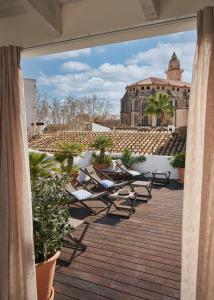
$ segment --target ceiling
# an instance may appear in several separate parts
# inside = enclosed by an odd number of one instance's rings
[[[24,51],[25,55],[29,56],[83,48],[99,45],[136,39],[194,29],[196,25],[196,16],[197,10],[209,5],[214,5],[214,0],[106,0],[0,0],[0,46],[12,44],[24,47]]]

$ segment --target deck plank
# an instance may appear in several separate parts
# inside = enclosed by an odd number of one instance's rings
[[[103,300],[107,299],[124,300],[139,300],[137,299],[157,300],[180,299],[181,263],[182,214],[182,202],[183,192],[180,185],[171,182],[170,187],[155,188],[153,191],[153,197],[148,203],[138,202],[136,208],[136,213],[127,220],[116,217],[106,217],[104,213],[95,216],[91,216],[81,208],[81,209],[75,207],[71,208],[72,217],[77,218],[83,213],[84,219],[90,221],[91,225],[85,238],[85,243],[88,247],[86,251],[77,256],[69,266],[58,264],[55,279],[56,300],[70,300],[74,299],[85,300]],[[67,248],[62,251],[62,257],[69,259],[72,250]],[[101,206],[96,201],[89,204],[95,207]],[[78,235],[82,228],[78,228],[75,233]]]

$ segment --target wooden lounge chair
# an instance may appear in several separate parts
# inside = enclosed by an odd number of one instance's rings
[[[84,185],[77,181],[77,183],[83,186],[81,189],[78,189],[72,185],[67,185],[65,189],[70,196],[70,201],[68,204],[69,208],[71,204],[77,205],[78,204],[87,209],[94,215],[96,215],[107,209],[109,205],[109,202],[106,196],[107,194],[107,192],[106,191],[98,192],[94,192],[90,190],[87,189]],[[98,211],[97,211],[90,207],[90,206],[86,203],[90,201],[97,201],[101,202],[106,206]]]
[[[80,226],[84,226],[79,238],[75,237],[74,234],[70,233],[66,234],[66,235],[64,238],[64,247],[73,249],[73,251],[68,261],[64,261],[63,259],[58,259],[62,261],[70,264],[74,258],[78,250],[79,251],[84,251],[88,248],[87,247],[83,242],[83,240],[88,229],[90,224],[88,221],[80,220],[73,218],[69,218],[69,221],[68,221],[72,228],[76,229],[76,228]]]
[[[123,182],[116,182],[112,180],[109,176],[105,174],[101,171],[96,168],[95,166],[91,165],[90,166],[83,168],[79,169],[84,173],[85,173],[88,178],[87,183],[86,181],[86,186],[88,186],[88,184],[93,183],[97,188],[97,186],[102,189],[100,190],[105,190],[113,193],[114,192],[122,187],[123,187],[130,184],[131,183],[127,181]]]
[[[137,171],[136,171],[128,165],[124,163],[120,160],[117,160],[116,163],[118,167],[126,173],[127,178],[131,179],[132,177],[132,181],[130,184],[132,191],[135,191],[136,193],[136,188],[142,188],[146,190],[146,195],[137,193],[137,200],[148,200],[152,198],[152,193],[151,195],[152,187],[152,180],[151,180],[145,176],[151,172],[147,172],[141,173]]]
[[[151,172],[142,172],[142,173],[135,170],[129,165],[124,163],[125,162],[121,162],[123,161],[119,159],[117,161],[116,159],[116,164],[118,168],[119,168],[123,171],[124,171],[125,174],[128,179],[132,179],[136,180],[136,178],[137,178],[150,181],[150,179],[145,176]]]

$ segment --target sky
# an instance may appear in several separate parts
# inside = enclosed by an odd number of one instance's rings
[[[113,44],[78,50],[31,58],[22,58],[22,69],[25,78],[37,79],[37,87],[38,91],[41,95],[46,94],[50,99],[54,97],[62,101],[68,94],[77,98],[96,95],[99,98],[106,99],[112,103],[112,113],[119,114],[120,110],[120,100],[125,92],[125,87],[129,84],[151,76],[162,78],[166,78],[165,70],[167,69],[169,60],[174,50],[181,62],[181,66],[184,70],[182,80],[190,82],[191,80],[192,67],[196,42],[196,31],[185,32],[162,36],[126,42]]]

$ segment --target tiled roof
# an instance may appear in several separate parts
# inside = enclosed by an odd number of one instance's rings
[[[187,82],[175,80],[171,80],[163,79],[154,77],[150,77],[145,79],[131,84],[126,87],[130,88],[128,87],[133,87],[147,85],[159,85],[180,87],[184,87],[191,88],[191,84]]]
[[[94,140],[96,136],[100,135],[109,136],[112,138],[113,144],[112,148],[108,150],[114,153],[119,153],[123,151],[126,146],[133,153],[140,153],[145,155],[152,154],[169,155],[176,152],[181,151],[185,148],[185,136],[175,133],[173,137],[170,133],[166,132],[160,132],[152,131],[148,132],[126,131],[98,132],[80,131],[81,132],[73,131],[60,131],[56,133],[43,134],[42,136],[29,140],[29,148],[46,152],[51,152],[49,153],[58,152],[61,141],[68,142],[77,142],[81,143],[85,145],[85,149],[90,149],[90,145]]]

